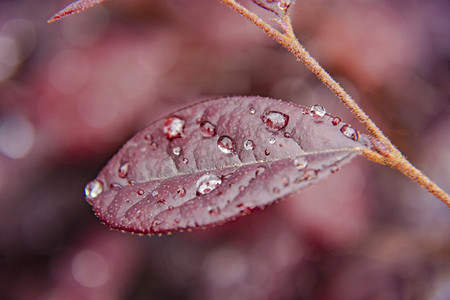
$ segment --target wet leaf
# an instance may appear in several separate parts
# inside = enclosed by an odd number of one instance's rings
[[[232,97],[203,102],[180,110],[151,124],[131,138],[107,164],[96,179],[87,184],[85,191],[87,199],[100,219],[111,227],[128,231],[147,234],[162,233],[220,223],[254,211],[322,179],[335,172],[343,165],[369,145],[369,141],[364,135],[360,135],[347,124],[325,113],[325,109],[318,105],[308,108],[284,101],[258,97]]]
[[[79,0],[70,4],[51,17],[48,21],[50,23],[63,18],[77,12],[83,11],[85,9],[91,7],[96,4],[98,4],[106,0]]]

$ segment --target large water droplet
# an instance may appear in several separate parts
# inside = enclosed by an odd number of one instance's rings
[[[177,194],[181,197],[185,196],[186,195],[186,191],[183,187],[179,187],[177,191]]]
[[[213,137],[216,133],[216,126],[213,124],[207,121],[203,121],[200,125],[200,129],[202,136],[208,138]]]
[[[128,162],[120,166],[119,170],[118,171],[118,176],[121,178],[125,178],[127,176],[129,167],[129,163]]]
[[[85,187],[85,193],[86,197],[91,199],[95,198],[100,195],[103,191],[103,183],[100,181],[96,179],[87,184]]]
[[[254,142],[251,140],[246,140],[243,145],[244,145],[244,149],[247,150],[253,150],[255,146]]]
[[[181,153],[181,147],[175,147],[174,149],[173,147],[173,151],[172,149],[174,155],[179,156]]]
[[[294,165],[298,170],[302,170],[306,167],[308,163],[305,157],[301,156],[294,159]]]
[[[171,140],[182,136],[184,127],[185,121],[179,117],[175,116],[173,116],[165,119],[164,124],[164,128],[163,130],[165,134],[167,139]]]
[[[267,111],[261,115],[261,119],[266,127],[271,131],[277,131],[283,128],[287,125],[289,120],[289,116],[283,113],[276,111]]]
[[[222,181],[217,175],[213,174],[206,174],[201,177],[198,180],[196,184],[197,188],[196,193],[198,195],[207,194],[216,189],[222,182]]]
[[[322,117],[326,114],[326,110],[323,106],[319,105],[315,105],[311,107],[310,112],[311,116],[317,121],[321,120]]]
[[[354,129],[350,127],[351,126],[347,124],[343,126],[342,127],[340,130],[343,134],[349,138],[350,138],[355,141],[357,141],[359,137],[359,136],[358,132]]]
[[[230,154],[234,152],[234,143],[232,139],[230,137],[226,136],[222,136],[218,139],[217,143],[218,147],[222,152],[226,154]]]

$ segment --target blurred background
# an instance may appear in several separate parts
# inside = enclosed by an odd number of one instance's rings
[[[395,171],[359,158],[325,181],[264,210],[219,227],[159,237],[143,237],[111,230],[99,222],[84,199],[84,187],[127,139],[147,124],[178,108],[209,98],[234,95],[257,95],[279,98],[305,105],[322,104],[328,111],[361,129],[355,120],[330,92],[291,55],[254,26],[217,1],[191,0],[112,0],[50,25],[45,22],[54,13],[68,5],[69,1],[1,0],[0,5],[0,299],[109,299],[426,299],[441,300],[450,299],[450,210],[420,187]],[[348,91],[410,160],[446,190],[450,192],[450,3],[445,0],[302,0],[298,0],[292,11],[294,26],[301,42]],[[271,18],[266,12],[252,6],[261,15]]]

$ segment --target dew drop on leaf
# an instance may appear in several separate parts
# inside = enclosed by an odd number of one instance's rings
[[[294,165],[298,170],[302,170],[306,167],[308,163],[305,157],[301,156],[302,157],[298,157],[294,159]]]
[[[287,187],[289,184],[289,178],[288,177],[284,177],[283,176],[282,181],[283,186]]]
[[[274,137],[270,137],[269,139],[269,143],[272,144],[274,144],[276,141]]]
[[[198,179],[197,184],[196,182],[197,189],[196,191],[197,195],[202,195],[207,194],[216,189],[222,182],[222,181],[217,175],[213,174],[206,174],[204,175]]]
[[[175,147],[174,149],[173,147],[173,151],[172,149],[174,155],[179,156],[181,153],[181,147]]]
[[[251,140],[246,140],[244,143],[244,149],[247,150],[253,150],[255,146],[254,142]]]
[[[158,148],[158,144],[156,142],[152,142],[150,146],[152,150],[156,150]]]
[[[312,117],[317,121],[321,120],[322,117],[326,114],[326,110],[323,106],[319,105],[315,105],[311,107],[310,112]]]
[[[185,196],[186,195],[186,191],[183,187],[179,187],[177,191],[177,194],[181,197]]]
[[[187,158],[183,158],[183,160],[182,160],[184,164],[188,164],[189,163],[189,159]]]
[[[119,170],[118,171],[118,175],[120,178],[124,178],[126,177],[128,173],[129,164],[128,162],[120,166]]]
[[[166,200],[164,199],[160,199],[156,202],[159,204],[165,204],[166,202]]]
[[[216,216],[220,214],[220,208],[216,206],[209,206],[208,209],[209,214],[212,215]]]
[[[284,137],[289,138],[291,137],[291,134],[289,132],[285,132],[284,135]]]
[[[270,151],[267,149],[266,148],[264,152],[266,156],[270,155]]]
[[[100,181],[96,179],[87,184],[85,187],[85,193],[86,197],[91,199],[95,198],[100,195],[103,191],[103,183]]]
[[[278,194],[280,193],[280,189],[275,187],[274,189],[273,187],[273,193]]]
[[[234,152],[234,143],[232,139],[230,137],[226,136],[222,136],[218,139],[217,144],[217,145],[220,150],[221,151],[226,154],[230,154]]]
[[[213,137],[216,133],[216,126],[210,122],[208,121],[202,121],[200,125],[200,129],[202,136],[208,138]]]
[[[143,195],[144,194],[144,190],[143,189],[139,189],[137,192],[138,195]]]
[[[255,114],[256,111],[255,108],[251,107],[249,109],[250,114]]]
[[[175,116],[173,116],[165,119],[163,132],[165,133],[167,139],[171,140],[175,138],[178,138],[182,136],[184,127],[185,121],[179,117]]]
[[[332,124],[336,126],[337,125],[342,121],[341,118],[337,117],[334,117],[332,121]]]
[[[317,172],[314,170],[306,170],[304,174],[298,177],[294,180],[294,183],[300,183],[305,181],[309,181],[313,180],[317,178]]]
[[[156,190],[155,189],[152,193],[152,196],[155,197],[159,195],[159,192]]]
[[[332,166],[330,170],[331,174],[333,174],[337,173],[340,169],[339,167],[335,165],[336,166]]]
[[[261,119],[268,130],[273,131],[277,131],[283,128],[288,124],[289,120],[289,116],[283,113],[276,111],[267,111],[261,115]]]
[[[340,130],[343,134],[349,138],[350,138],[355,141],[358,141],[359,136],[358,132],[354,129],[350,127],[351,126],[347,124],[343,126],[342,127]]]
[[[150,142],[154,139],[153,138],[152,135],[148,134],[147,133],[144,137],[144,139]]]

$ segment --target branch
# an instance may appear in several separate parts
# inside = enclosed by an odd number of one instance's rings
[[[396,169],[406,176],[415,181],[434,195],[450,208],[450,196],[408,161],[403,155],[382,132],[376,125],[351,97],[324,69],[306,50],[299,42],[293,31],[291,20],[288,14],[283,15],[277,20],[285,32],[283,33],[277,30],[257,16],[255,13],[248,11],[245,7],[233,0],[219,0],[234,10],[263,30],[276,41],[302,61],[309,70],[313,73],[348,107],[351,112],[366,128],[370,134],[373,146],[375,150],[367,150],[362,154],[367,158],[377,163],[384,164]]]

